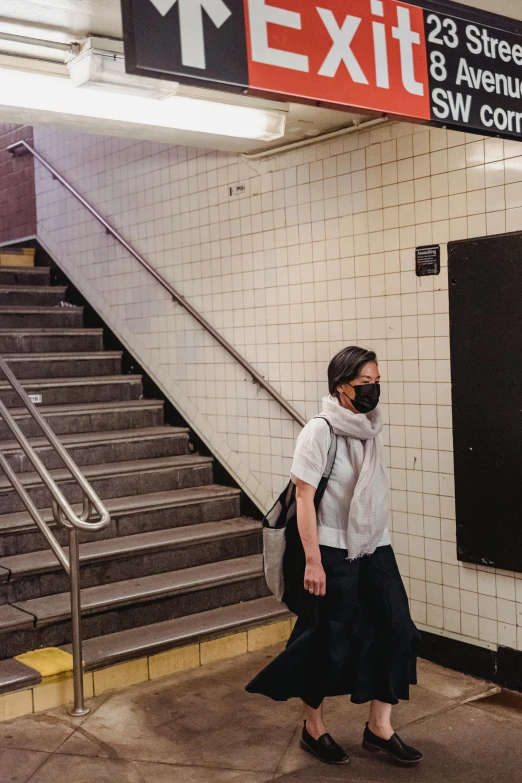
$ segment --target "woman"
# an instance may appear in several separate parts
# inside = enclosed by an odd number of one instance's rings
[[[307,423],[298,438],[290,475],[296,486],[297,525],[288,527],[284,567],[285,589],[283,600],[298,618],[285,650],[252,680],[246,690],[264,694],[277,701],[299,696],[304,702],[305,719],[300,746],[328,763],[341,764],[350,761],[347,753],[326,732],[322,701],[328,696],[351,694],[352,703],[370,703],[369,719],[363,734],[363,747],[372,752],[383,751],[402,764],[413,765],[420,761],[423,753],[403,743],[391,726],[392,705],[409,698],[409,684],[416,684],[416,657],[421,636],[410,617],[408,601],[390,541],[388,529],[389,505],[380,434],[383,426],[379,409],[380,377],[375,353],[352,345],[338,353],[328,365],[329,396],[324,398],[322,414]],[[332,435],[330,426],[336,436],[337,446],[333,470],[317,510],[314,504],[315,491],[324,472]]]

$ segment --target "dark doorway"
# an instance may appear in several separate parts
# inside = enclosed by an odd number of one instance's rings
[[[452,392],[458,560],[522,572],[522,232],[451,243],[448,248]]]

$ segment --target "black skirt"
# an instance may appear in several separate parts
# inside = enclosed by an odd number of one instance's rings
[[[409,685],[417,683],[416,662],[421,635],[411,619],[407,596],[391,545],[378,547],[373,554],[349,562],[346,550],[320,546],[322,563],[326,573],[326,595],[322,597],[312,595],[303,588],[305,563],[304,553],[297,531],[288,540],[284,566],[285,580],[284,602],[298,618],[285,649],[245,687],[248,692],[263,694],[277,701],[298,697],[315,710],[325,697],[350,694],[353,703],[364,703],[374,699],[393,704],[409,699]]]

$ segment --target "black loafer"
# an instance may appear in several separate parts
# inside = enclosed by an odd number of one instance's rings
[[[403,742],[395,732],[390,739],[386,740],[374,734],[368,727],[368,721],[366,725],[363,738],[362,747],[371,752],[383,751],[389,755],[395,760],[402,765],[411,766],[418,764],[423,757],[421,752]]]
[[[325,763],[340,765],[345,764],[349,762],[349,757],[342,747],[338,745],[328,733],[324,734],[316,740],[309,733],[306,728],[306,720],[304,723],[300,745],[301,748],[311,753]]]

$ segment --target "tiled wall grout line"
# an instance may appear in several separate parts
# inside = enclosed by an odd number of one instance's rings
[[[449,348],[447,241],[522,229],[522,155],[519,143],[397,123],[290,153],[255,165],[259,173],[236,155],[40,128],[35,130],[35,146],[164,276],[307,418],[316,414],[325,391],[326,366],[333,353],[350,342],[371,345],[380,356],[384,387],[385,446],[392,487],[392,541],[409,596],[414,621],[436,630],[522,650],[522,575],[461,563],[456,559]],[[37,169],[38,233],[74,283],[78,286],[260,508],[266,509],[286,481],[298,428],[185,313],[173,305],[158,287],[47,174]],[[417,280],[414,271],[414,248],[432,242],[442,245],[441,276]],[[241,181],[248,187],[245,197],[230,199],[228,187]]]

